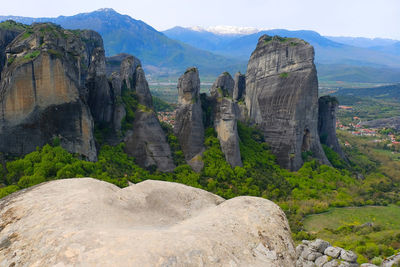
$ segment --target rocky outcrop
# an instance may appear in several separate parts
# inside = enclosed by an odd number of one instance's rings
[[[89,74],[88,70],[92,62],[97,62],[95,50],[102,47],[101,37],[97,33],[90,31],[68,31],[52,24],[35,24],[11,42],[7,47],[6,51],[7,63],[2,71],[0,89],[0,151],[10,155],[22,155],[33,151],[38,147],[50,142],[55,138],[59,139],[62,146],[71,152],[81,154],[92,160],[96,160],[96,151],[93,135],[93,121],[90,109],[86,103],[89,89],[85,87],[85,81]]]
[[[318,83],[316,69],[314,63],[314,50],[311,45],[300,39],[275,37],[264,35],[259,40],[256,48],[249,59],[246,77],[246,88],[245,101],[249,117],[263,132],[266,140],[270,145],[272,152],[276,155],[278,163],[283,167],[292,170],[298,170],[303,165],[302,152],[311,151],[314,157],[320,159],[322,163],[329,164],[320,144],[318,133]]]
[[[199,93],[200,91],[200,82],[198,70],[195,68],[188,68],[184,74],[179,78],[177,87],[178,91],[178,108],[176,112],[176,116],[174,128],[174,133],[178,139],[186,160],[193,169],[198,172],[203,168],[203,162],[201,158],[204,148],[204,132],[203,115]]]
[[[137,58],[125,54],[112,57],[111,61],[118,61],[115,59],[121,59],[119,73],[115,72],[111,73],[111,86],[114,97],[113,121],[114,129],[126,144],[125,151],[128,155],[135,157],[136,161],[142,168],[155,169],[166,172],[171,171],[175,168],[172,157],[170,148],[153,108],[152,98],[146,78],[140,62]],[[126,117],[127,113],[133,113],[132,124],[130,128],[123,129],[122,122]],[[124,103],[124,101],[135,101],[135,107],[130,103]],[[131,97],[129,100],[125,97]]]
[[[228,97],[232,99],[233,98],[233,94],[235,83],[231,76],[228,72],[225,72],[219,76],[216,80],[212,86],[210,90],[210,93],[212,97]]]
[[[338,107],[338,101],[335,97],[327,96],[320,97],[318,102],[319,104],[318,129],[318,132],[320,137],[321,143],[326,145],[332,149],[337,153],[343,158],[346,158],[341,148],[336,135],[336,114]]]
[[[113,119],[114,105],[114,98],[113,93],[109,85],[108,80],[106,74],[106,67],[105,52],[102,46],[96,47],[91,53],[92,62],[89,67],[88,74],[85,84],[88,89],[89,93],[88,98],[88,103],[92,113],[94,121],[98,123],[104,123],[111,124]],[[98,41],[102,43],[102,39]]]
[[[135,112],[135,118],[133,124],[132,130],[128,131],[125,141],[126,144],[125,151],[136,158],[136,162],[141,166],[147,168],[154,168],[158,170],[166,172],[171,171],[175,168],[170,148],[167,142],[165,134],[161,127],[157,117],[153,109],[152,99],[143,69],[139,66],[137,66],[132,81],[133,90],[136,94],[138,101],[138,107]],[[123,64],[121,67],[121,76],[124,77],[123,72]],[[133,67],[135,66],[134,61],[132,61]]]
[[[224,153],[226,160],[232,167],[239,166],[243,166],[241,159],[239,144],[239,138],[237,130],[237,118],[238,110],[237,103],[232,98],[235,83],[230,74],[226,72],[217,78],[210,91],[212,99],[214,97],[214,127],[217,133],[217,136],[220,142],[222,152]]]
[[[396,266],[400,265],[400,253],[398,253],[394,255],[387,258],[382,262],[381,266],[384,267],[389,267]]]
[[[91,160],[96,160],[97,155],[94,137],[94,127],[104,135],[101,141],[113,145],[126,141],[126,152],[135,158],[142,167],[153,168],[163,171],[172,171],[174,167],[170,149],[163,131],[153,110],[152,97],[140,61],[134,57],[126,54],[114,56],[106,62],[102,39],[100,35],[92,31],[70,31],[49,23],[24,26],[25,31],[10,43],[8,39],[0,44],[8,43],[5,54],[7,63],[1,75],[0,94],[1,117],[0,124],[0,151],[8,155],[23,155],[32,151],[56,138],[60,140],[61,145],[70,152],[80,154]]]
[[[175,183],[149,180],[121,189],[111,184],[89,178],[82,178],[51,181],[13,194],[0,200],[0,261],[2,266],[20,266],[24,265],[51,266],[273,266],[295,266],[296,255],[287,220],[284,213],[276,204],[263,198],[247,197],[239,197],[227,200],[202,190]]]
[[[301,244],[296,247],[297,258],[296,267],[335,267],[333,266],[342,267],[358,267],[359,265],[357,262],[357,256],[354,252],[343,249],[339,247],[335,247],[331,246],[329,242],[319,239],[315,239],[317,240],[311,241],[303,240]]]

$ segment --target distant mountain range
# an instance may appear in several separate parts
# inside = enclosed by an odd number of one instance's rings
[[[88,13],[84,13],[72,16],[60,16],[56,18],[34,18],[10,16],[0,16],[0,21],[11,19],[26,24],[30,24],[34,22],[50,22],[58,24],[67,29],[89,29],[97,31],[102,35],[107,56],[114,55],[120,53],[129,53],[134,55],[141,60],[147,73],[152,73],[161,76],[177,75],[183,72],[187,67],[196,66],[199,68],[202,75],[211,75],[215,76],[226,70],[234,72],[240,70],[245,71],[247,62],[244,60],[233,59],[211,53],[211,52],[199,49],[179,41],[173,40],[142,21],[134,19],[126,15],[122,15],[111,9],[102,9]]]
[[[225,35],[204,31],[197,31],[189,28],[175,27],[174,28],[164,31],[165,35],[173,39],[184,42],[200,49],[206,50],[223,55],[227,55],[242,59],[248,59],[259,37],[264,34],[300,38],[305,40],[314,46],[316,53],[316,62],[320,64],[346,64],[358,66],[372,66],[400,68],[400,52],[393,48],[400,43],[394,40],[380,39],[370,40],[370,43],[377,44],[373,48],[363,45],[358,47],[350,45],[351,41],[341,43],[336,41],[336,38],[332,37],[328,38],[323,36],[316,32],[303,30],[299,31],[292,31],[281,29],[262,31],[247,35]],[[368,38],[359,38],[358,43],[363,39],[367,43]],[[343,40],[347,38],[338,38],[338,40]]]
[[[239,70],[245,72],[248,59],[256,44],[259,37],[264,34],[301,38],[315,46],[316,62],[320,79],[366,82],[365,78],[371,82],[400,82],[400,42],[395,40],[345,37],[325,37],[314,31],[292,31],[281,29],[274,30],[258,31],[254,28],[229,27],[193,28],[174,27],[161,33],[142,21],[133,19],[127,15],[122,15],[111,9],[101,9],[96,11],[72,16],[62,16],[55,18],[36,18],[9,16],[0,16],[0,21],[10,19],[27,24],[49,21],[70,29],[91,29],[100,33],[104,40],[104,45],[108,56],[120,53],[130,53],[141,59],[146,72],[158,77],[169,76],[175,77],[188,67],[197,65],[202,76],[216,76],[224,71],[235,72]]]

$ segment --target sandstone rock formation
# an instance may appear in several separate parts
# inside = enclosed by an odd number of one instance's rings
[[[0,266],[175,266],[295,266],[296,256],[287,220],[282,210],[272,202],[262,198],[248,197],[239,197],[227,200],[202,190],[175,183],[156,181],[147,181],[121,189],[111,184],[88,178],[51,181],[13,194],[0,200]]]
[[[303,240],[301,244],[296,247],[296,252],[298,258],[296,262],[296,267],[314,267],[312,266],[321,267],[332,267],[336,266],[341,267],[358,267],[359,265],[357,262],[357,256],[354,252],[331,246],[329,242],[319,239],[315,239],[317,240],[311,241]]]
[[[318,83],[316,69],[314,63],[314,51],[312,46],[304,41],[293,38],[272,37],[265,35],[260,37],[256,48],[249,59],[246,77],[246,89],[245,100],[249,117],[264,133],[266,141],[270,144],[272,151],[277,157],[277,161],[282,167],[293,170],[299,169],[303,165],[302,152],[311,151],[314,157],[320,159],[322,163],[329,164],[320,144],[318,133]]]
[[[233,94],[235,83],[231,76],[228,72],[224,72],[218,77],[212,86],[210,90],[210,93],[212,97],[226,97],[233,98]]]
[[[164,133],[154,112],[153,108],[152,97],[149,88],[140,60],[130,55],[125,54],[115,56],[110,60],[115,61],[120,60],[120,66],[119,73],[115,72],[111,73],[111,86],[114,97],[114,107],[113,111],[114,127],[119,136],[123,136],[123,140],[126,144],[125,149],[126,153],[136,158],[136,162],[143,168],[153,168],[162,171],[172,171],[175,167],[172,157],[170,148],[168,144]],[[127,130],[125,135],[123,135],[122,122],[128,112],[134,113],[134,117],[132,122],[132,126]],[[135,96],[137,103],[135,107],[128,107],[128,103],[124,103],[125,97],[122,95],[130,93]],[[136,108],[127,112],[128,108]]]
[[[343,158],[346,158],[341,148],[336,135],[336,114],[338,107],[338,101],[335,97],[327,96],[320,97],[318,102],[319,104],[318,129],[318,132],[320,137],[321,143],[326,145],[331,148]]]
[[[174,128],[174,133],[178,139],[186,160],[193,169],[198,172],[203,168],[203,163],[201,156],[204,150],[204,129],[202,109],[199,95],[200,89],[200,82],[198,70],[195,68],[188,68],[184,74],[179,78],[177,87],[178,91],[178,108],[176,112],[176,116]]]
[[[220,142],[222,152],[224,153],[226,160],[232,167],[239,166],[243,166],[241,159],[239,144],[239,138],[237,130],[237,118],[238,110],[237,103],[232,98],[235,83],[230,74],[226,72],[221,74],[214,83],[210,91],[212,98],[214,98],[214,127],[217,133],[218,138]]]
[[[59,138],[62,146],[71,152],[81,154],[92,160],[96,160],[96,150],[93,137],[93,121],[90,110],[86,102],[88,90],[85,86],[85,80],[88,75],[89,65],[97,60],[94,50],[102,46],[101,38],[97,33],[90,31],[67,31],[53,24],[36,24],[21,34],[8,45],[6,51],[7,63],[1,74],[0,93],[0,106],[1,110],[0,129],[0,151],[12,155],[22,155],[28,153],[45,144],[51,142],[53,138]]]
[[[135,113],[135,118],[132,130],[127,135],[125,139],[126,147],[126,152],[136,158],[136,162],[141,166],[148,168],[152,166],[161,171],[172,171],[175,167],[172,157],[170,148],[166,140],[165,134],[160,125],[157,117],[153,109],[152,99],[148,85],[142,68],[138,66],[135,73],[133,85],[138,98],[139,106]]]
[[[163,171],[172,171],[174,167],[170,149],[165,136],[153,110],[152,97],[140,61],[135,57],[125,54],[115,56],[106,61],[101,35],[91,31],[69,31],[48,22],[31,26],[18,25],[26,30],[12,41],[13,32],[3,33],[1,29],[0,55],[5,54],[7,63],[1,74],[0,95],[1,118],[0,123],[0,151],[8,155],[24,155],[47,143],[51,143],[53,138],[59,138],[62,146],[70,152],[84,155],[90,160],[96,160],[97,155],[94,137],[94,125],[100,131],[108,132],[104,137],[106,143],[113,145],[126,141],[126,152],[134,157],[142,167],[151,167]]]

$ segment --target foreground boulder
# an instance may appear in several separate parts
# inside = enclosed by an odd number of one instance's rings
[[[321,163],[329,164],[321,146],[318,134],[318,83],[316,69],[314,63],[314,48],[303,40],[292,38],[272,37],[265,35],[260,37],[256,48],[249,59],[246,77],[245,101],[250,120],[260,127],[264,134],[266,140],[269,144],[273,153],[277,156],[277,161],[282,167],[292,170],[298,170],[303,165],[302,152],[311,152],[315,158],[320,159]]]
[[[176,112],[176,116],[174,128],[174,134],[177,136],[186,160],[193,169],[198,172],[203,168],[202,154],[204,150],[204,134],[203,113],[200,98],[200,83],[199,74],[197,68],[188,68],[184,74],[179,78],[177,87],[178,91],[178,108]]]
[[[205,191],[179,184],[159,181],[147,181],[121,189],[111,184],[88,178],[52,181],[11,195],[0,201],[0,266],[206,266],[294,266],[296,256],[287,220],[282,210],[272,202],[261,198],[249,197],[242,197],[226,200]]]

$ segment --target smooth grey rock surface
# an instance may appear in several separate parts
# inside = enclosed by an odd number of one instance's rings
[[[336,135],[336,115],[339,103],[335,97],[327,96],[321,96],[318,101],[319,105],[318,128],[318,132],[320,137],[321,143],[326,145],[337,153],[344,159],[346,158],[341,148]]]
[[[334,259],[324,264],[323,267],[337,267],[341,264],[340,263],[338,260]]]
[[[326,255],[324,255],[320,257],[315,260],[315,265],[318,267],[320,267],[325,266],[323,265],[329,261],[329,257]]]
[[[227,200],[202,190],[175,183],[148,180],[122,189],[105,182],[89,178],[80,178],[51,181],[13,194],[0,200],[0,238],[2,245],[0,252],[0,266],[172,266],[294,266],[296,257],[287,220],[282,210],[275,204],[263,198],[249,197],[239,197]]]
[[[340,256],[340,259],[342,259],[348,262],[353,262],[353,263],[357,261],[358,256],[352,251],[342,249]]]
[[[292,170],[298,170],[303,164],[301,153],[305,151],[311,151],[315,157],[325,164],[329,164],[321,146],[318,133],[318,83],[316,69],[314,63],[314,50],[311,45],[300,39],[275,37],[264,35],[259,38],[258,43],[249,60],[246,76],[246,88],[245,101],[248,111],[249,118],[263,131],[266,140],[269,144],[273,153],[277,156],[277,161],[282,167]]]
[[[324,253],[325,249],[330,246],[330,243],[326,241],[319,239],[317,239],[315,240],[309,244],[309,246],[310,250],[315,251],[320,253]]]
[[[339,258],[340,254],[341,254],[342,248],[330,246],[325,249],[324,254],[329,256],[333,258]]]
[[[200,83],[199,74],[197,68],[188,68],[184,74],[179,78],[177,87],[178,91],[178,108],[176,112],[176,116],[174,128],[174,133],[178,139],[186,160],[193,169],[198,172],[203,168],[202,154],[204,150],[204,136],[203,113],[199,96],[200,88]]]

